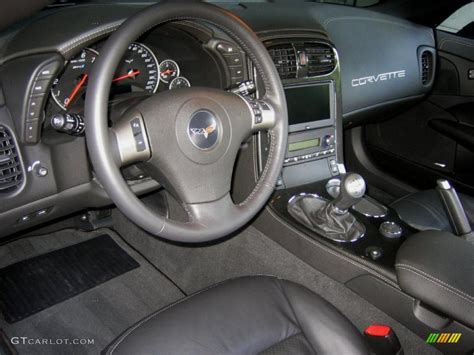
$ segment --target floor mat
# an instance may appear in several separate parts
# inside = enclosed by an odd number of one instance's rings
[[[119,237],[114,231],[105,228],[92,232],[84,232],[70,229],[16,240],[0,247],[0,269],[29,259],[87,241],[105,234],[109,235],[116,244],[141,266],[132,270],[22,320],[14,323],[8,323],[0,316],[0,328],[4,331],[11,346],[21,355],[97,355],[120,334],[126,329],[151,313],[183,297],[183,293],[170,282],[166,277]]]
[[[14,323],[103,283],[124,273],[139,267],[138,263],[132,258],[107,235],[102,235],[93,239],[10,265],[0,270],[0,308],[7,323]]]

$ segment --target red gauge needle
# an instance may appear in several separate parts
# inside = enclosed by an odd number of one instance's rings
[[[168,69],[160,73],[163,75],[171,74],[174,73],[174,70]]]
[[[138,70],[134,71],[132,71],[124,75],[113,79],[112,82],[115,82],[123,80],[129,78],[134,78],[140,74],[141,72]]]
[[[67,104],[66,102],[65,104],[66,109],[73,100],[81,88],[85,83],[88,77],[88,74],[84,74],[82,78],[74,88],[67,100]]]

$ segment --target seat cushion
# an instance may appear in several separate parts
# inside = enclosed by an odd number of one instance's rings
[[[271,277],[260,276],[258,277],[246,277],[230,280],[190,296],[149,316],[126,331],[107,348],[106,354],[259,354],[368,354],[364,339],[350,321],[328,302],[301,285]]]
[[[448,217],[445,212],[439,196],[436,190],[432,189],[418,192],[408,195],[392,203],[391,207],[395,209],[402,220],[412,227],[421,231],[428,230],[439,230],[453,233]],[[467,216],[471,225],[474,225],[474,198],[464,194],[458,194]]]

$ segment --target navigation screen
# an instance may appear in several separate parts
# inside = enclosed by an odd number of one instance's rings
[[[285,88],[289,119],[289,124],[293,125],[322,120],[329,119],[331,118],[330,109],[330,84],[325,84],[323,85],[318,85],[292,88],[290,87]]]

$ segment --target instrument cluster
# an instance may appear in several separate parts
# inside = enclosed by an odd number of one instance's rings
[[[153,94],[159,90],[176,89],[190,87],[191,83],[187,78],[181,75],[181,71],[178,63],[171,59],[165,59],[160,62],[154,52],[147,46],[142,43],[135,42],[130,44],[117,69],[111,84],[111,93],[116,94],[135,92],[146,92]],[[68,62],[60,75],[55,79],[51,88],[51,96],[54,102],[60,109],[67,111],[73,107],[83,107],[87,88],[88,79],[92,68],[95,61],[100,54],[100,49],[85,48]]]

